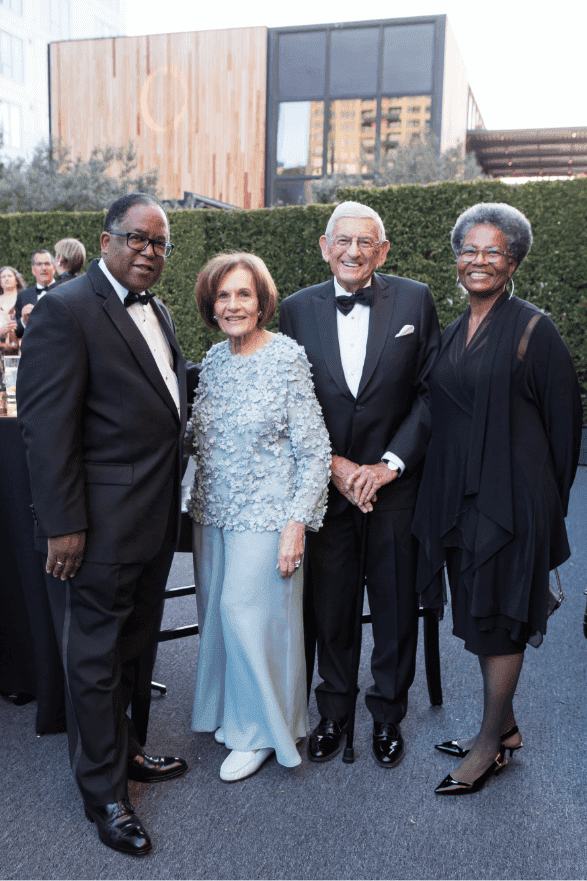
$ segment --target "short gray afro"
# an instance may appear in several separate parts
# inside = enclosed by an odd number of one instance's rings
[[[524,260],[530,249],[533,240],[530,222],[521,211],[505,203],[478,203],[463,212],[457,220],[451,234],[451,244],[454,252],[457,257],[463,245],[464,238],[470,229],[479,224],[487,224],[495,227],[505,234],[508,240],[509,250],[518,265]]]

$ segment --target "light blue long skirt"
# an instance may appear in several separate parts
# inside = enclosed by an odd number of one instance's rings
[[[276,569],[279,532],[231,531],[193,524],[194,564],[200,638],[192,725],[193,731],[210,732],[222,725],[227,748],[245,751],[272,747],[281,765],[292,767],[302,762],[294,742],[309,732],[302,618],[302,570],[283,580]]]

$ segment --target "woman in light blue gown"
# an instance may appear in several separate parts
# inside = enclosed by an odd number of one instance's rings
[[[204,323],[225,333],[229,339],[211,348],[204,361],[193,413],[196,476],[188,508],[193,519],[194,561],[200,639],[192,727],[196,731],[215,731],[215,738],[232,750],[219,771],[222,781],[241,780],[256,772],[274,751],[279,763],[290,768],[302,762],[295,744],[308,733],[302,614],[302,562],[305,529],[318,530],[324,514],[331,456],[330,442],[312,384],[309,365],[303,349],[287,337],[263,329],[274,315],[277,301],[276,287],[263,261],[251,254],[231,253],[212,258],[197,278],[196,297]]]

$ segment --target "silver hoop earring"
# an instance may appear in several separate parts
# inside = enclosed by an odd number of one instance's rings
[[[513,277],[511,277],[508,281],[511,281],[512,288],[511,292],[509,296],[510,298],[514,296],[514,292],[515,288]],[[505,289],[507,292],[507,283],[506,281],[506,285]]]

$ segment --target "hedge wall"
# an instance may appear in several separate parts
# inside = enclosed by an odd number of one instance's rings
[[[384,189],[348,189],[340,192],[340,198],[358,200],[373,207],[381,215],[392,247],[383,270],[427,282],[434,294],[442,327],[461,314],[467,302],[457,287],[455,262],[449,241],[451,227],[460,212],[478,201],[504,201],[524,211],[533,226],[534,244],[529,256],[515,275],[516,295],[535,303],[552,317],[571,350],[584,392],[587,393],[587,180],[540,182],[511,186],[493,180],[469,183],[448,182],[430,186],[411,185]],[[208,258],[225,249],[241,249],[255,252],[266,261],[282,298],[298,289],[329,278],[330,267],[323,261],[317,244],[333,206],[311,205],[307,206],[230,212],[212,211],[171,211],[171,238],[177,246],[156,289],[177,321],[179,341],[186,356],[199,361],[209,346],[221,336],[203,326],[192,298],[197,273]],[[37,247],[51,247],[58,239],[72,235],[85,243],[89,259],[99,255],[99,239],[104,213],[55,213],[0,216],[0,265],[15,265],[31,283],[30,254]]]

